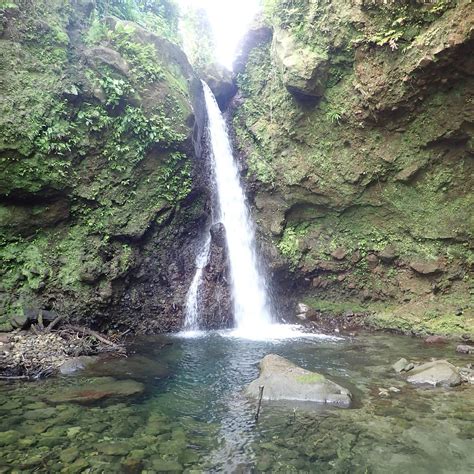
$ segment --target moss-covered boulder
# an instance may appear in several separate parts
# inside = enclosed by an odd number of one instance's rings
[[[328,61],[327,51],[314,49],[309,45],[298,45],[295,38],[288,30],[282,29],[277,29],[274,33],[274,44],[275,58],[282,75],[282,80],[289,92],[294,94],[296,97],[300,96],[319,97],[323,95],[327,79]]]
[[[249,384],[246,390],[246,394],[254,398],[259,398],[263,386],[262,399],[271,401],[304,402],[331,404],[342,407],[350,407],[352,396],[348,390],[328,379],[324,375],[301,368],[282,357],[274,354],[268,354],[260,361],[260,376]]]

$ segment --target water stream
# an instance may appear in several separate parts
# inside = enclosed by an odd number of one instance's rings
[[[92,473],[169,472],[259,472],[296,473],[300,472],[441,474],[474,472],[474,399],[471,386],[461,386],[450,389],[414,387],[390,369],[390,365],[402,356],[414,361],[428,361],[431,357],[446,358],[461,367],[473,358],[456,354],[454,344],[441,347],[428,346],[419,339],[381,334],[361,334],[357,337],[290,339],[274,341],[256,341],[233,337],[225,332],[210,332],[197,338],[162,336],[137,339],[128,358],[106,360],[75,376],[53,378],[32,383],[0,384],[0,472],[88,472]],[[352,409],[318,406],[309,409],[265,403],[258,424],[254,419],[256,404],[243,395],[242,389],[258,375],[258,361],[269,352],[279,354],[308,369],[319,371],[353,391],[355,403]],[[144,383],[145,391],[130,397],[110,397],[97,401],[92,398],[82,404],[57,401],[76,386],[95,388],[111,377]],[[393,387],[401,391],[381,396],[379,389]],[[89,391],[80,392],[86,400]]]
[[[200,287],[203,270],[208,261],[210,246],[210,236],[207,236],[203,245],[196,258],[195,264],[196,270],[186,297],[185,316],[184,326],[183,329],[188,332],[192,331],[196,331],[200,329],[199,311],[200,293]]]
[[[232,293],[234,304],[234,314],[237,331],[242,335],[267,335],[272,322],[272,318],[264,276],[260,270],[256,253],[254,226],[240,181],[239,171],[234,159],[224,119],[212,92],[207,84],[203,82],[206,107],[208,118],[208,133],[211,151],[211,165],[216,189],[217,201],[214,205],[215,222],[222,222],[225,228],[232,283]],[[197,257],[195,274],[187,297],[185,330],[199,329],[199,287],[204,259],[209,254],[205,247]]]

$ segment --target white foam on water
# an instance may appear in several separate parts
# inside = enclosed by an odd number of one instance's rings
[[[247,328],[237,328],[227,331],[220,331],[220,334],[225,337],[229,337],[257,341],[275,341],[293,339],[300,339],[304,338],[309,339],[313,339],[339,341],[345,339],[339,336],[328,335],[320,333],[314,333],[306,331],[304,327],[298,325],[273,323],[259,327],[254,330]]]
[[[329,335],[321,333],[308,332],[305,328],[299,325],[285,324],[274,323],[266,326],[256,331],[248,331],[237,328],[207,331],[205,330],[194,330],[182,331],[173,335],[176,337],[187,339],[191,339],[207,337],[211,335],[217,335],[224,338],[229,338],[253,341],[270,341],[275,342],[293,339],[324,340],[337,342],[345,339],[340,336]]]

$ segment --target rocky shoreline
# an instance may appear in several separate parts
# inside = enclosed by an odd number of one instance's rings
[[[57,375],[69,375],[84,369],[100,360],[101,356],[126,357],[132,344],[131,340],[124,334],[110,332],[105,335],[87,328],[66,324],[51,327],[51,322],[41,325],[36,319],[11,332],[0,334],[0,380],[34,380]],[[356,338],[360,330],[381,333],[393,333],[423,339],[426,345],[444,347],[451,345],[454,353],[469,355],[474,354],[474,338],[467,334],[455,336],[417,334],[413,332],[389,331],[374,327],[368,313],[348,312],[338,315],[313,310],[303,303],[298,303],[297,321],[309,332],[319,332]],[[465,368],[456,370],[464,370],[465,374],[463,381],[474,381],[472,367],[468,364]],[[399,372],[407,372],[405,368]]]
[[[426,338],[428,343],[441,343],[451,341],[457,341],[461,344],[465,344],[474,343],[474,333],[460,329],[456,332],[451,331],[446,331],[442,333],[431,331],[427,328],[419,327],[413,324],[385,324],[384,315],[373,310],[349,309],[335,309],[316,308],[302,302],[297,303],[296,318],[297,322],[313,330],[317,330],[325,332],[343,333],[348,334],[358,330],[378,331],[422,338]]]
[[[64,325],[54,328],[38,324],[34,324],[27,329],[18,329],[10,333],[0,334],[0,380],[36,380],[58,374],[69,374],[82,369],[96,360],[99,354],[113,354],[119,356],[125,356],[127,352],[125,346],[118,335],[106,336],[84,327],[69,325]]]

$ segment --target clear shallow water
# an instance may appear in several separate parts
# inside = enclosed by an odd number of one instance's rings
[[[442,347],[425,346],[420,340],[403,337],[371,334],[339,340],[311,338],[274,340],[269,342],[248,340],[213,333],[199,337],[156,337],[137,340],[134,347],[136,353],[128,359],[103,362],[85,374],[31,383],[4,384],[0,386],[0,471],[75,472],[281,472],[465,473],[474,471],[474,390],[470,386],[451,389],[424,389],[411,387],[390,370],[390,365],[403,356],[411,360],[426,361],[431,357],[446,358],[457,365],[464,365],[473,359],[455,354],[453,345]],[[355,396],[355,407],[348,410],[324,407],[291,407],[265,403],[258,424],[254,422],[255,404],[241,396],[242,388],[258,375],[257,362],[267,353],[277,353],[309,369],[320,371],[351,390]],[[51,398],[84,381],[96,384],[99,376],[141,381],[145,387],[143,394],[121,399],[111,399],[86,405],[50,403]],[[379,395],[379,388],[399,387],[401,391],[385,397]]]

